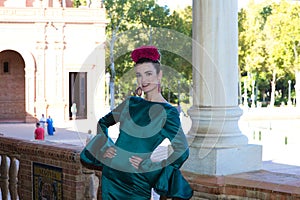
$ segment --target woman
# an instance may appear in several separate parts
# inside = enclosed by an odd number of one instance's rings
[[[47,120],[44,115],[43,113],[42,116],[39,122],[41,127],[44,129],[45,129],[46,120]]]
[[[162,72],[160,69],[160,55],[156,47],[152,46],[143,46],[134,50],[131,55],[132,59],[135,63],[135,69],[138,85],[136,92],[139,96],[144,92],[146,98],[136,97],[131,97],[127,99],[115,109],[99,120],[97,130],[97,136],[89,143],[94,143],[86,147],[89,152],[83,156],[90,157],[90,155],[96,158],[94,161],[95,165],[102,167],[102,199],[108,200],[115,199],[150,200],[151,196],[151,189],[154,188],[156,192],[162,196],[179,199],[189,199],[192,195],[192,191],[189,185],[181,174],[179,169],[184,162],[188,157],[189,153],[187,141],[182,130],[177,109],[171,105],[165,100],[160,91],[160,84],[162,77]],[[151,160],[151,154],[160,144],[165,138],[169,139],[173,149],[173,153],[166,159],[159,162],[155,162]],[[108,127],[120,122],[119,136],[114,144],[108,136]]]
[[[48,135],[52,135],[50,136],[54,135],[54,133],[53,120],[49,115],[46,121],[47,125],[47,129]]]
[[[40,127],[40,123],[38,121],[36,124],[36,128],[34,132],[34,136],[35,140],[44,140],[44,128]]]

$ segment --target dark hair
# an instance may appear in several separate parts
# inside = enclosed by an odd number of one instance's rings
[[[40,126],[40,123],[38,122],[37,121],[36,126]]]
[[[157,74],[159,73],[161,69],[161,65],[159,61],[158,60],[154,60],[156,61],[146,58],[142,58],[140,59],[136,62],[135,66],[139,64],[148,63],[152,63],[154,66],[156,70]]]

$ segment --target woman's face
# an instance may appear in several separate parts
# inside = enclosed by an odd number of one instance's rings
[[[138,64],[135,66],[135,70],[138,84],[138,86],[140,86],[145,93],[148,93],[152,91],[158,91],[157,87],[160,82],[162,74],[161,71],[157,74],[157,72],[153,64],[149,62],[148,63],[146,62],[147,63]]]

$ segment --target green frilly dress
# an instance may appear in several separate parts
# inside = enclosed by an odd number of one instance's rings
[[[85,152],[81,156],[87,160],[92,160],[92,164],[102,168],[102,200],[149,200],[151,197],[151,189],[153,188],[159,194],[169,198],[174,197],[185,199],[190,199],[193,194],[191,187],[182,175],[179,169],[188,157],[189,153],[188,144],[185,136],[182,130],[178,112],[176,108],[167,103],[151,102],[138,97],[130,97],[116,108],[99,120],[97,130],[97,135],[88,145]],[[167,159],[156,162],[152,161],[150,157],[153,152],[162,142],[166,138],[170,141],[172,148],[172,152]],[[108,127],[120,122],[119,135],[115,143],[108,137]],[[133,167],[129,161],[130,156],[140,156],[143,160],[138,170]],[[112,145],[117,151],[117,155],[113,158],[103,158],[104,151]]]

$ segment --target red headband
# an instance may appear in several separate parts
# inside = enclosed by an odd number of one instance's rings
[[[142,47],[137,48],[131,53],[131,57],[132,59],[135,63],[139,61],[138,60],[142,58],[146,58],[155,61],[159,61],[160,59],[160,54],[157,48],[158,47],[152,46],[140,46]]]

